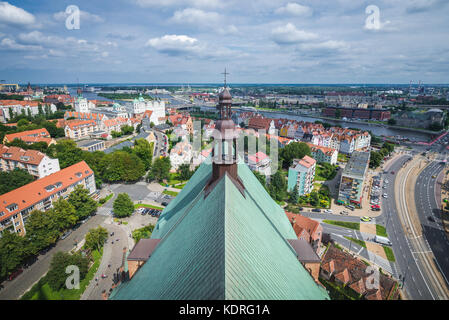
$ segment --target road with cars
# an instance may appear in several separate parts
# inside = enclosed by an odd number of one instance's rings
[[[422,171],[417,180],[415,188],[415,200],[418,213],[422,228],[423,234],[429,245],[435,257],[437,265],[443,275],[447,285],[449,285],[449,241],[443,228],[441,218],[440,201],[436,194],[440,192],[441,188],[438,184],[438,177],[442,177],[441,173],[445,170],[445,164],[440,161],[433,161]]]
[[[94,228],[103,223],[106,218],[100,215],[95,215],[88,220],[76,229],[66,238],[57,242],[55,247],[52,248],[43,255],[39,255],[37,260],[32,265],[27,268],[12,281],[5,281],[0,284],[0,300],[14,300],[18,299],[29,289],[43,276],[48,272],[52,258],[55,253],[60,251],[67,252],[71,250],[75,247],[75,242],[78,242],[82,240],[90,229]]]

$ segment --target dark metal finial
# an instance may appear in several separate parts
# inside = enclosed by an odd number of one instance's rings
[[[228,86],[227,85],[227,80],[226,76],[230,74],[226,72],[226,68],[225,67],[224,73],[222,73],[224,76],[224,87]]]

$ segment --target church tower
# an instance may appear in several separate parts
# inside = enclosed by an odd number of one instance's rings
[[[215,130],[213,134],[214,142],[212,150],[212,175],[207,188],[206,189],[206,197],[216,183],[227,173],[233,182],[244,196],[244,185],[238,176],[237,169],[238,156],[237,151],[237,142],[238,134],[235,129],[235,125],[231,117],[232,97],[226,85],[226,68],[225,70],[225,78],[224,89],[220,92],[218,108],[220,118],[216,123]]]

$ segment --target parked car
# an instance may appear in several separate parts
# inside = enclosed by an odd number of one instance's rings
[[[311,212],[321,212],[321,210],[316,208],[311,210],[313,211]]]
[[[371,218],[366,216],[362,216],[364,217],[361,217],[361,221],[365,222],[369,222],[373,219]]]
[[[8,280],[11,281],[23,272],[23,269],[19,268],[8,276]]]
[[[334,212],[330,209],[326,209],[325,211],[324,209],[324,213],[331,214]]]
[[[348,215],[349,213],[348,212],[344,210],[345,211],[341,211],[340,214],[343,215]]]
[[[355,207],[352,205],[348,205],[345,207],[353,211],[355,210]]]
[[[65,232],[61,237],[62,240],[66,239],[72,232],[70,229],[69,231]]]

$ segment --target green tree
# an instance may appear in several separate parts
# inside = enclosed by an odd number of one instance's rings
[[[56,242],[60,234],[59,228],[57,223],[51,215],[51,211],[44,212],[35,210],[30,213],[26,226],[27,232],[26,234],[27,242],[30,243],[30,249],[33,254],[35,254],[42,249],[47,247],[52,244]]]
[[[141,138],[134,140],[134,145],[133,152],[141,159],[145,166],[145,170],[149,170],[151,167],[153,155],[153,148],[154,144],[153,143],[149,143],[146,139],[142,138]]]
[[[390,125],[396,125],[397,121],[395,119],[391,118],[386,122]]]
[[[369,166],[370,168],[374,168],[374,169],[380,166],[380,164],[383,158],[381,154],[379,152],[371,151],[370,157],[370,161]]]
[[[122,135],[128,135],[133,133],[134,132],[134,128],[133,126],[125,125],[121,127],[121,131]]]
[[[35,180],[33,176],[32,176],[25,170],[17,168],[11,171],[0,171],[0,195],[11,191],[27,184]]]
[[[170,172],[171,164],[170,159],[167,157],[163,157],[155,160],[152,166],[152,168],[147,177],[147,181],[152,181],[156,180],[156,181],[160,182],[165,179],[169,179],[170,177],[169,170]]]
[[[190,179],[194,172],[195,171],[190,170],[190,165],[188,164],[181,164],[178,169],[177,171],[179,180],[183,180],[182,181]]]
[[[3,279],[19,267],[24,259],[29,253],[27,250],[27,247],[25,238],[13,232],[5,231],[0,239],[0,279]]]
[[[121,218],[130,216],[134,211],[134,206],[133,202],[127,193],[120,193],[115,200],[113,205],[114,213],[115,216]]]
[[[108,237],[108,230],[100,226],[99,227],[94,229],[90,229],[85,238],[85,247],[94,250],[100,250]]]
[[[299,193],[298,184],[295,184],[295,186],[291,192],[290,193],[290,202],[294,204],[297,204],[299,199]]]
[[[279,169],[271,178],[271,182],[268,187],[268,189],[270,196],[274,199],[278,201],[283,201],[287,196],[287,183],[284,175]]]
[[[48,149],[47,154],[55,158],[58,158],[60,165],[61,169],[68,167],[79,162],[83,160],[83,151],[77,147],[75,142],[72,140],[67,139],[59,141],[56,145],[51,145]]]
[[[60,252],[55,253],[50,264],[50,267],[46,277],[47,282],[51,288],[55,291],[60,290],[65,285],[67,276],[66,272],[66,268],[71,265],[75,265],[79,268],[80,276],[80,280],[84,279],[88,271],[89,262],[89,258],[83,256],[79,253],[72,254],[60,251]]]
[[[74,208],[79,220],[83,219],[93,214],[97,209],[97,205],[96,201],[92,199],[89,194],[89,191],[81,185],[77,185],[69,196],[68,201]]]
[[[78,220],[78,217],[74,207],[66,200],[61,197],[57,201],[53,203],[53,207],[48,213],[56,224],[57,224],[57,228],[61,231],[65,230],[75,225]]]
[[[306,143],[302,142],[293,142],[281,149],[279,155],[282,162],[282,166],[287,169],[288,168],[292,165],[294,159],[300,159],[304,157],[305,155],[309,155],[310,157],[311,152],[310,148]]]
[[[266,176],[257,171],[252,171],[253,173],[261,184],[265,189],[267,188],[266,185]]]
[[[145,173],[145,166],[141,159],[134,154],[130,154],[126,152],[122,151],[115,151],[114,153],[108,154],[102,158],[100,166],[101,170],[102,179],[106,181],[112,182],[117,181],[125,181],[130,182],[139,180]]]

